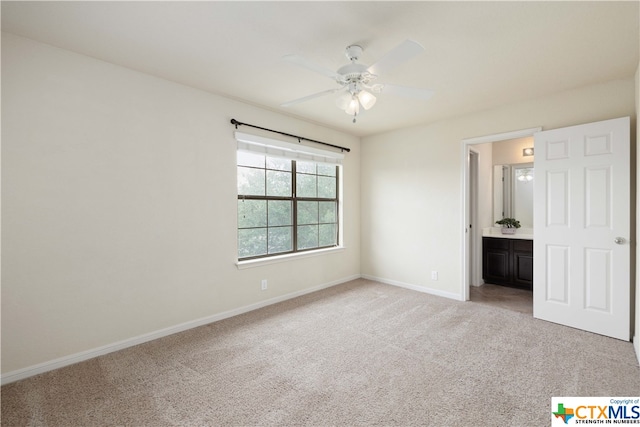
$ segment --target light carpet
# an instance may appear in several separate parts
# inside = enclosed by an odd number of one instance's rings
[[[638,396],[640,392],[640,371],[632,344],[534,319],[530,315],[470,302],[460,302],[361,279],[94,359],[1,387],[2,426],[251,426],[264,425],[303,426],[481,426],[545,426],[551,423],[551,396]]]

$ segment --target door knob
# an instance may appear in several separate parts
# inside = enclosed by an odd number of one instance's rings
[[[617,244],[621,244],[625,243],[625,239],[622,237],[616,237],[614,240],[615,243]]]

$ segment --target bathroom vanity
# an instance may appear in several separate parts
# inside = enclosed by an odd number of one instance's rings
[[[487,283],[531,290],[533,286],[533,233],[529,234],[527,229],[518,229],[515,235],[502,235],[499,228],[493,227],[483,230],[482,254],[483,264],[483,281]]]

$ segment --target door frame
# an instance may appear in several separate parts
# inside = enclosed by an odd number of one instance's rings
[[[461,233],[462,263],[462,280],[460,286],[459,299],[463,301],[469,301],[470,289],[469,290],[470,279],[471,259],[481,260],[481,253],[479,253],[479,244],[475,248],[471,248],[470,235],[468,227],[470,219],[470,212],[471,208],[469,204],[470,191],[469,182],[470,171],[469,154],[473,145],[527,137],[531,137],[537,132],[541,131],[542,127],[531,128],[502,133],[463,139],[461,143],[461,154],[462,196],[461,205],[463,208],[461,214],[461,228],[463,232]],[[481,276],[481,268],[475,268],[472,270]],[[476,229],[471,232],[478,233],[482,232],[476,225]],[[480,277],[474,277],[474,282],[479,282]],[[469,251],[474,250],[473,256]],[[481,237],[480,233],[475,235]]]

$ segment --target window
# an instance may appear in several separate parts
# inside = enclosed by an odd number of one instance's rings
[[[254,147],[248,150],[239,144],[237,155],[238,225],[238,260],[244,260],[338,246],[339,237],[339,167],[334,160],[332,163],[321,162],[298,155],[296,159],[262,153]]]

